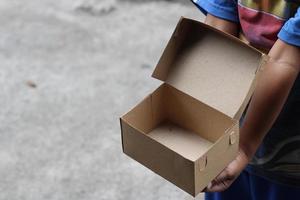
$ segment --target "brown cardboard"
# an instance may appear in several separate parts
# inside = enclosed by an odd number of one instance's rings
[[[246,97],[248,96],[249,90],[254,80],[257,68],[260,64],[263,58],[262,53],[251,48],[234,37],[227,35],[226,40],[223,33],[213,29],[205,24],[200,23],[192,20],[182,19],[177,28],[168,45],[153,74],[154,77],[163,81],[207,104],[234,118],[240,118],[239,110],[244,101],[250,101]]]
[[[179,22],[152,76],[165,82],[130,111],[120,119],[122,134],[123,152],[195,197],[200,192],[235,158],[238,150],[239,132],[238,121],[250,98],[255,84],[257,70],[262,69],[266,56],[257,50],[226,34],[194,20],[182,18]]]

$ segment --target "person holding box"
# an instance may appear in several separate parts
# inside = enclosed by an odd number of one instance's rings
[[[205,23],[234,36],[243,38],[249,44],[267,53],[269,58],[259,78],[252,98],[245,116],[241,123],[240,140],[240,146],[238,155],[205,189],[205,200],[231,200],[235,199],[250,200],[288,200],[300,198],[300,76],[298,76],[300,69],[300,0],[193,0],[194,4],[206,15]]]

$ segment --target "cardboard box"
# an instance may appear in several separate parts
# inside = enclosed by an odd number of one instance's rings
[[[237,155],[239,140],[239,119],[249,101],[254,88],[257,73],[267,58],[264,54],[233,37],[197,21],[185,18],[181,18],[152,76],[165,82],[120,119],[121,124],[123,149],[124,153],[176,185],[185,191],[194,196],[201,192]]]

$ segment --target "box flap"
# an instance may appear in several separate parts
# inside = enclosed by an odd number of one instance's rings
[[[228,34],[222,32],[207,25],[197,21],[185,18],[181,18],[161,58],[152,76],[167,83],[189,95],[214,108],[233,118],[239,119],[249,100],[253,91],[257,71],[267,58],[266,55],[254,48],[249,46],[240,40]]]

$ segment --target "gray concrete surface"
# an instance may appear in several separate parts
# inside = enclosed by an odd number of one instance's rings
[[[167,200],[192,199],[182,191],[123,154],[121,148],[120,131],[118,117],[141,100],[145,95],[156,87],[160,83],[149,77],[181,14],[201,20],[203,17],[196,8],[184,4],[168,2],[150,2],[136,3],[114,0],[62,0],[58,1],[48,0],[0,0],[0,89],[0,200],[124,200]]]

